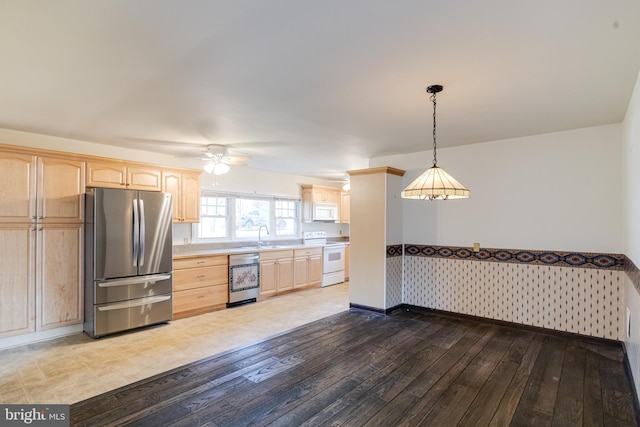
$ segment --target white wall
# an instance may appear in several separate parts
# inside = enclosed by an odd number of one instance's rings
[[[186,168],[197,167],[197,158],[195,164],[193,159],[179,158],[173,156],[126,148],[110,146],[106,145],[78,140],[4,129],[0,128],[0,144],[4,144],[66,152],[134,161]]]
[[[464,246],[479,242],[482,247],[519,249],[622,253],[622,157],[622,125],[616,124],[438,150],[439,165],[471,190],[471,199],[432,202],[412,200],[404,200],[404,243]],[[369,167],[390,166],[406,170],[404,185],[408,184],[431,164],[432,151],[406,155],[372,158]]]
[[[623,124],[624,191],[624,253],[636,266],[640,268],[640,133],[640,73]],[[633,283],[626,279],[626,305],[631,314],[630,325],[631,334],[627,339],[625,344],[636,390],[640,390],[640,297]]]

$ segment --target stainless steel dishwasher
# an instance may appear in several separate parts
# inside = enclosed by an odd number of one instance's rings
[[[256,301],[260,293],[260,260],[259,253],[247,253],[243,254],[229,255],[229,301],[226,306],[229,307]]]

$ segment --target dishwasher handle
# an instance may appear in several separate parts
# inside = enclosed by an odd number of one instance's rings
[[[255,264],[260,262],[260,257],[259,253],[251,253],[247,254],[238,254],[229,256],[229,265],[231,266],[238,265]]]

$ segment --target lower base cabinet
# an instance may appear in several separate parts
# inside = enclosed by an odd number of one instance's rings
[[[0,251],[3,255],[0,259],[0,270],[2,274],[0,281],[0,337],[4,337],[39,331],[82,323],[83,319],[83,224],[47,224],[23,223],[21,224],[0,224]]]
[[[294,287],[304,287],[319,286],[322,281],[322,247],[315,248],[295,249],[294,254]]]
[[[225,307],[228,300],[228,255],[216,255],[214,256],[198,256],[174,259],[173,290],[174,318],[181,318],[219,309]]]
[[[294,289],[294,275],[293,250],[284,250],[282,251],[264,251],[260,253],[260,296],[270,296]]]

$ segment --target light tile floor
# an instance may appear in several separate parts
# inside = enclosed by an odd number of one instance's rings
[[[38,343],[0,350],[0,403],[27,403],[34,404],[55,403],[70,404],[230,349],[245,346],[296,327],[348,309],[348,283],[322,288],[310,289],[268,299],[255,303],[174,321],[168,324],[95,340],[82,333]]]

